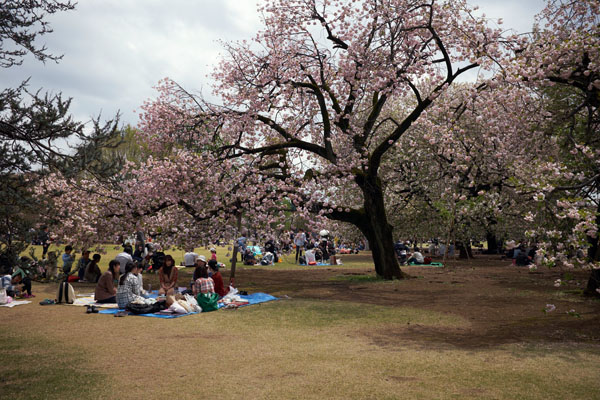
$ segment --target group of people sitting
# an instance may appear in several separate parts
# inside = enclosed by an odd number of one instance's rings
[[[119,308],[124,309],[130,304],[149,297],[149,292],[144,289],[142,274],[143,268],[140,262],[127,261],[123,264],[116,258],[110,262],[108,270],[99,277],[95,291],[95,300],[99,303],[117,303]],[[197,256],[194,273],[189,292],[195,296],[201,293],[215,293],[221,297],[227,294],[223,281],[223,277],[219,271],[220,267],[216,260],[212,259],[207,262],[205,256]],[[159,283],[158,296],[173,296],[178,289],[178,269],[172,256],[165,255],[163,265],[158,269]]]
[[[404,242],[400,240],[394,244],[394,250],[399,261],[400,265],[417,264],[419,265],[424,264],[428,264],[432,261],[430,257],[424,257],[419,247],[415,246],[411,254],[410,249],[410,242]]]

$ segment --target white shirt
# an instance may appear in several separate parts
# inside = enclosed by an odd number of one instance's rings
[[[195,265],[196,260],[199,256],[197,253],[193,252],[189,252],[184,254],[184,264],[186,267],[193,266]]]
[[[302,232],[303,233],[298,233],[295,237],[294,242],[296,245],[301,247],[305,246],[306,242],[306,235]]]
[[[115,258],[120,264],[120,273],[123,274],[125,273],[125,269],[127,262],[133,262],[133,259],[131,255],[125,252],[123,252],[118,254]]]
[[[415,251],[412,255],[418,263],[423,263],[424,261],[424,256],[419,252]]]

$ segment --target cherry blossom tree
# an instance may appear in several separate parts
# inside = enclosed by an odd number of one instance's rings
[[[286,198],[303,218],[321,223],[323,217],[356,226],[369,241],[377,274],[387,279],[404,277],[393,252],[392,227],[388,221],[382,168],[395,146],[417,121],[427,118],[427,111],[464,73],[481,68],[491,68],[503,56],[499,30],[489,27],[485,18],[477,17],[464,1],[365,0],[361,1],[273,0],[260,10],[264,17],[265,28],[250,42],[225,44],[226,54],[214,74],[214,94],[221,102],[213,104],[184,90],[168,79],[160,84],[160,97],[146,104],[139,129],[140,138],[147,141],[157,156],[144,163],[126,168],[117,185],[98,195],[96,204],[86,206],[87,218],[106,225],[125,224],[130,229],[142,217],[164,230],[177,230],[174,241],[191,240],[198,230],[189,228],[203,221],[206,233],[215,225],[231,231],[236,217],[242,214],[249,223],[272,227],[284,210],[280,206]],[[90,227],[89,231],[99,233],[104,227]],[[105,219],[93,218],[95,212],[101,212]],[[72,224],[73,232],[82,231]]]
[[[203,115],[209,118],[223,143],[224,157],[231,159],[261,155],[284,149],[291,168],[285,183],[304,177],[302,189],[289,194],[294,204],[332,219],[356,225],[369,241],[377,273],[387,279],[402,277],[393,249],[392,229],[386,213],[384,186],[380,173],[382,164],[393,148],[415,121],[426,117],[426,111],[463,73],[482,66],[489,66],[502,55],[499,43],[500,31],[489,27],[483,18],[477,18],[464,2],[386,1],[369,0],[352,2],[320,1],[271,1],[263,10],[266,28],[250,43],[244,42],[225,46],[228,54],[215,73],[215,94],[220,95],[224,105],[200,104]],[[397,115],[396,103],[401,100],[407,106]]]
[[[562,150],[559,159],[544,166],[548,172],[546,184],[538,186],[537,200],[545,207],[553,207],[553,214],[563,222],[555,229],[545,231],[544,249],[549,265],[560,264],[572,269],[575,264],[593,268],[592,276],[588,285],[588,292],[599,296],[600,276],[599,272],[600,250],[598,232],[600,224],[600,202],[598,196],[600,185],[600,152],[598,137],[600,118],[600,4],[594,0],[576,1],[564,1],[549,1],[548,5],[538,17],[538,28],[527,45],[519,50],[511,74],[516,81],[521,80],[545,89],[549,125],[547,132],[553,136]],[[577,255],[577,249],[588,246],[587,259]],[[541,234],[539,230],[531,234]]]

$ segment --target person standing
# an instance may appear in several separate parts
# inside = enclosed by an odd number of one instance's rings
[[[73,248],[70,244],[65,247],[65,252],[62,256],[63,264],[63,272],[67,275],[69,275],[71,271],[73,263],[74,263],[75,259],[75,255],[72,255]]]
[[[42,255],[42,259],[45,259],[50,244],[49,229],[47,226],[42,226],[39,238],[43,251]]]
[[[296,255],[295,260],[297,265],[299,261],[299,257],[302,256],[302,252],[304,248],[306,245],[306,236],[305,234],[301,229],[296,235],[294,238],[294,243],[296,247]]]

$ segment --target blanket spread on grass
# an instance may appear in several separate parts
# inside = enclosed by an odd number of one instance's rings
[[[99,308],[103,308],[118,309],[117,303],[96,303],[93,293],[85,294],[78,294],[77,297],[71,305],[78,306],[88,306],[93,305]],[[157,298],[159,292],[155,290],[149,293],[148,297],[153,298]]]
[[[31,301],[23,300],[14,300],[10,303],[0,305],[0,307],[6,307],[11,308],[15,306],[27,304],[31,303]]]
[[[248,295],[240,295],[241,298],[248,301],[248,304],[242,305],[240,307],[271,301],[279,299],[269,294],[259,292]],[[137,314],[138,316],[142,316],[158,318],[165,318],[169,319],[187,316],[199,313],[193,312],[194,313],[180,314],[167,314],[163,313],[145,314]],[[123,311],[125,310],[120,310],[116,309],[106,309],[98,311],[101,314],[115,314],[119,311]],[[219,308],[225,307],[223,304],[219,304]],[[131,313],[128,315],[136,315]]]
[[[412,266],[428,266],[439,267],[443,267],[443,264],[439,262],[432,262],[428,264],[420,264],[410,263],[407,265]]]

